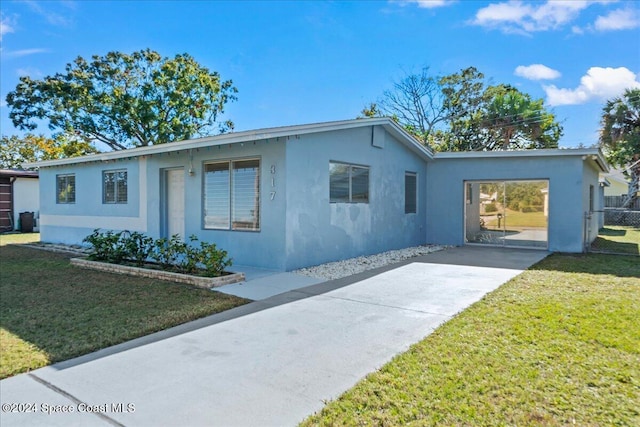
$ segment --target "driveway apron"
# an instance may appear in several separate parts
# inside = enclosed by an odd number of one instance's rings
[[[154,426],[280,426],[295,425],[353,386],[362,378],[428,335],[438,326],[547,255],[543,251],[462,247],[423,256],[393,266],[335,281],[327,282],[292,291],[242,307],[236,318],[227,314],[218,321],[216,315],[193,326],[158,334],[139,345],[124,346],[122,350],[104,351],[0,381],[0,396],[3,406],[0,423],[3,427],[45,425],[86,426],[99,425]],[[8,403],[34,404],[38,412],[18,413],[4,411]],[[73,412],[44,413],[45,406]]]

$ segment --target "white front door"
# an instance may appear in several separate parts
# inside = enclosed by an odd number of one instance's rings
[[[171,169],[166,171],[166,224],[167,238],[177,234],[184,240],[185,227],[184,226],[184,208],[185,204],[184,197],[184,169]]]

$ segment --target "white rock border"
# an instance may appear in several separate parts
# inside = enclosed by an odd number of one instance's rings
[[[408,248],[388,251],[374,255],[357,257],[353,258],[295,270],[292,272],[306,276],[320,279],[331,280],[342,278],[368,270],[391,264],[415,257],[446,249],[449,246],[431,245],[425,245]]]

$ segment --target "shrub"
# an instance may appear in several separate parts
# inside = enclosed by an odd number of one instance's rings
[[[232,260],[228,256],[227,251],[217,249],[215,243],[200,242],[200,249],[198,252],[198,262],[202,264],[208,276],[213,277],[220,276],[227,267],[231,266]]]
[[[484,205],[485,211],[485,213],[490,213],[497,212],[498,210],[497,205],[496,207],[495,203],[491,203]]]
[[[138,232],[127,233],[129,232],[123,232],[120,237],[122,246],[123,246],[126,252],[126,258],[135,262],[136,265],[140,267],[149,259],[154,247],[153,243],[154,243],[153,239]]]
[[[169,239],[165,238],[161,238],[154,241],[151,257],[153,259],[161,265],[163,269],[169,270],[176,265],[181,254],[185,253],[185,243],[181,241],[179,235],[175,234]]]
[[[83,241],[89,243],[93,246],[93,253],[89,255],[89,259],[119,264],[126,258],[126,250],[121,241],[122,232],[116,233],[110,230],[104,233],[100,233],[99,229],[95,229],[92,234],[84,238]]]
[[[542,206],[521,206],[521,212],[524,213],[542,212],[544,209],[544,207]]]
[[[165,270],[170,270],[189,274],[200,273],[209,277],[216,277],[222,275],[226,267],[232,266],[232,260],[226,251],[217,248],[214,243],[200,242],[199,246],[194,245],[199,239],[194,235],[190,235],[189,244],[181,240],[177,234],[167,238],[154,239],[141,233],[125,231],[115,233],[111,231],[101,232],[96,228],[92,234],[82,240],[93,246],[93,251],[88,259],[118,264],[129,261],[141,267],[149,259],[156,261]]]

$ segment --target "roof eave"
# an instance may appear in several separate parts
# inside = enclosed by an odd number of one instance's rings
[[[546,157],[569,156],[578,156],[585,160],[592,160],[602,172],[608,172],[609,170],[607,163],[601,151],[596,148],[578,149],[543,149],[521,150],[491,151],[455,152],[435,152],[434,159],[479,158],[498,158],[521,157]]]
[[[428,160],[433,158],[432,152],[421,144],[391,119],[385,117],[379,118],[354,119],[349,120],[270,128],[224,134],[189,140],[180,141],[164,144],[96,154],[72,158],[25,163],[21,166],[27,168],[60,166],[72,164],[95,162],[103,162],[125,158],[136,157],[201,148],[205,147],[239,143],[301,135],[360,127],[381,125],[388,131],[398,138],[413,151]]]

